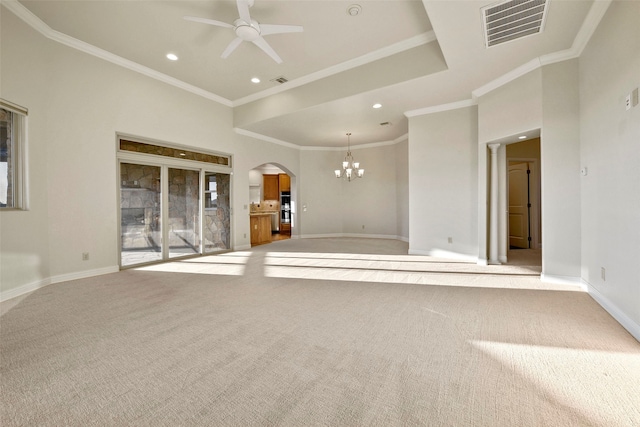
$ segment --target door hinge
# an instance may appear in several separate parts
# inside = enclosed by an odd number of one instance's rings
[[[532,205],[533,204],[529,203],[527,205],[528,208],[532,207]]]
[[[527,174],[530,174],[531,172],[528,168],[527,170]]]
[[[532,239],[530,235],[528,238],[529,243],[530,242],[531,242]]]

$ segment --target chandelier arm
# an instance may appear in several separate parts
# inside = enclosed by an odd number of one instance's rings
[[[350,147],[350,139],[351,133],[347,133],[348,140],[347,153],[342,164],[342,169],[337,169],[334,171],[336,178],[345,178],[349,182],[357,178],[362,178],[364,175],[364,169],[360,167],[360,163],[355,161],[351,152]]]

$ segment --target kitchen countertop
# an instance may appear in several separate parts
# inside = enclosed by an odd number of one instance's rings
[[[278,214],[279,212],[275,210],[273,211],[260,211],[250,212],[250,215],[267,215]]]

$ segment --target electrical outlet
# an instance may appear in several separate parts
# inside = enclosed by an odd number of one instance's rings
[[[451,244],[453,243],[453,239],[452,237],[448,237],[448,243]]]
[[[365,225],[362,225],[362,229],[364,230],[365,229]]]
[[[89,253],[87,252],[83,252],[82,255],[82,260],[85,261],[89,260]]]
[[[246,232],[245,234],[244,232],[244,238],[248,237],[247,236]]]
[[[601,267],[601,279],[604,281],[606,281],[606,271],[604,267]]]

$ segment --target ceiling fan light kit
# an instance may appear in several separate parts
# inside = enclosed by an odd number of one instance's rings
[[[261,49],[277,63],[279,64],[283,62],[281,58],[262,36],[266,35],[299,32],[303,32],[303,26],[288,25],[260,24],[256,20],[251,18],[249,8],[253,6],[255,0],[237,0],[237,5],[239,18],[234,21],[233,25],[223,22],[210,19],[186,16],[183,18],[186,20],[227,28],[232,28],[237,36],[226,48],[221,55],[222,58],[226,58],[244,41],[251,42]]]

